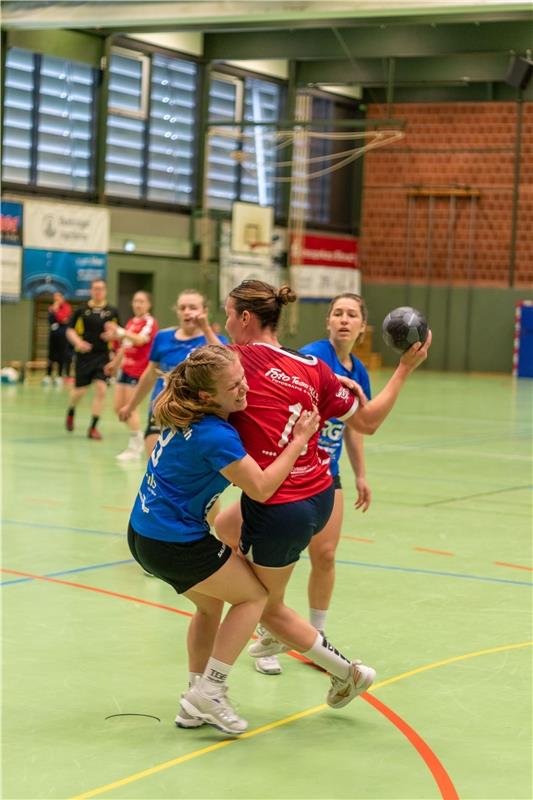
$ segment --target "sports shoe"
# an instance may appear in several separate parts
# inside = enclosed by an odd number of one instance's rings
[[[243,733],[248,727],[247,721],[238,717],[231,705],[227,696],[227,687],[222,687],[221,692],[214,695],[209,695],[201,690],[197,684],[192,687],[182,696],[181,707],[191,716],[215,727],[225,733],[236,735]]]
[[[261,626],[258,626],[257,631],[260,637],[248,647],[248,654],[253,658],[264,658],[290,651],[289,647],[273,637],[271,633]]]
[[[204,720],[193,716],[187,712],[183,706],[181,701],[178,713],[175,719],[175,726],[182,728],[196,728],[202,726],[206,724]],[[181,697],[183,698],[183,694]]]
[[[87,433],[87,437],[90,439],[97,440],[99,441],[103,438],[100,432],[95,428],[89,428]]]
[[[51,384],[52,380],[50,376],[46,376],[41,380],[41,384],[44,388],[44,386],[48,386]]]
[[[346,705],[353,699],[367,690],[372,684],[376,676],[376,671],[372,668],[364,665],[359,661],[354,661],[350,666],[350,671],[348,677],[344,680],[331,675],[331,687],[327,696],[327,704],[333,708],[341,708]]]
[[[67,431],[72,432],[74,429],[74,415],[72,414],[68,414],[67,413],[65,426]]]
[[[139,460],[141,455],[140,451],[130,447],[129,447],[114,457],[119,461],[132,461]]]
[[[53,381],[54,385],[58,387],[61,387],[63,384],[63,378],[59,376],[56,376]]]
[[[259,672],[266,675],[276,675],[281,674],[282,668],[277,656],[273,655],[273,656],[257,658],[255,662],[255,669]]]

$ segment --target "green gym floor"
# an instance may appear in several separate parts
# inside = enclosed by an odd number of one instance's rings
[[[162,582],[146,577],[131,559],[125,537],[128,514],[142,474],[143,464],[120,466],[113,456],[126,446],[126,432],[113,417],[110,399],[101,423],[103,442],[85,439],[90,407],[86,399],[78,410],[76,431],[69,435],[63,429],[67,390],[30,385],[2,386],[3,416],[3,798],[163,798],[284,799],[467,798],[514,800],[532,798],[531,659],[531,419],[533,382],[504,377],[426,373],[414,375],[390,418],[367,444],[367,469],[374,502],[366,516],[352,510],[354,492],[346,462],[343,467],[347,511],[338,553],[337,585],[326,631],[337,646],[376,668],[379,676],[370,693],[336,713],[326,706],[327,677],[289,654],[283,657],[283,676],[259,675],[244,653],[230,676],[230,693],[251,725],[243,737],[232,741],[208,726],[187,732],[174,727],[174,718],[187,677],[185,638],[191,606]],[[305,614],[308,561],[303,558],[292,579],[288,600]],[[373,374],[374,390],[383,384],[389,372]]]

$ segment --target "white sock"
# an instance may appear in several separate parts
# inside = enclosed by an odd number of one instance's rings
[[[319,609],[309,608],[309,616],[310,622],[316,630],[317,629],[320,633],[324,633],[328,609],[323,610]]]
[[[204,673],[194,672],[189,672],[189,688],[195,684],[196,680],[201,678],[203,674]]]
[[[209,694],[219,693],[221,689],[225,686],[228,675],[232,665],[227,664],[211,657],[208,662],[205,670],[198,686],[203,691]]]
[[[318,633],[313,645],[304,655],[326,670],[329,673],[343,680],[348,677],[351,662],[329,643],[322,634]]]
[[[140,431],[135,432],[130,432],[129,442],[128,446],[132,449],[138,449],[142,444],[142,435]]]

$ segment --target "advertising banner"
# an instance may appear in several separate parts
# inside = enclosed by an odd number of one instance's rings
[[[31,200],[24,204],[24,230],[23,241],[24,247],[22,291],[25,296],[33,297],[40,294],[61,291],[69,299],[83,299],[88,297],[91,281],[106,277],[109,240],[109,214],[108,209]]]
[[[346,292],[360,293],[361,279],[358,263],[358,243],[355,237],[344,237],[325,234],[304,234],[300,242],[296,238],[291,241],[291,282],[300,299],[305,300],[329,300],[336,295]]]
[[[1,201],[1,240],[0,261],[1,265],[0,278],[0,291],[2,302],[16,302],[20,299],[21,289],[22,239],[23,205],[19,203]]]

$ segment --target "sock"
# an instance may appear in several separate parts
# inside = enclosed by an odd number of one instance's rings
[[[227,664],[211,657],[208,662],[200,682],[199,687],[201,690],[209,694],[218,694],[225,684],[232,665]]]
[[[99,420],[99,416],[92,416],[90,427],[92,429],[96,428],[97,424]]]
[[[67,413],[68,416],[74,416],[75,412],[75,408],[76,407],[72,406],[68,408]]]
[[[348,676],[351,662],[327,641],[322,634],[318,633],[313,645],[304,655],[326,670],[329,673],[340,679],[345,680]]]
[[[328,609],[323,610],[319,609],[309,608],[309,616],[310,622],[316,630],[317,629],[320,633],[324,634],[325,626]]]
[[[197,679],[199,679],[202,677],[203,673],[195,672],[189,672],[189,688],[195,684]]]

